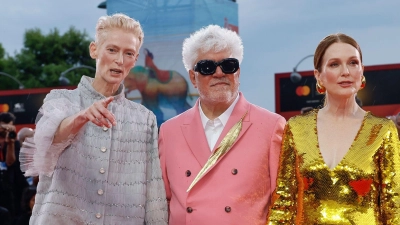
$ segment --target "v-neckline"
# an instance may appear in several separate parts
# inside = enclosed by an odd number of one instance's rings
[[[324,158],[321,151],[320,146],[318,135],[318,129],[317,122],[318,114],[319,110],[316,110],[315,116],[314,118],[314,122],[315,130],[314,128],[315,133],[319,158],[323,163],[329,171],[335,171],[338,166],[342,163],[351,152],[353,148],[354,145],[359,138],[359,136],[364,127],[365,121],[370,112],[368,111],[366,111],[361,124],[354,139],[351,144],[347,151],[337,164],[333,167],[329,167]]]

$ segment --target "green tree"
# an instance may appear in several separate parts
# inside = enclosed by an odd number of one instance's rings
[[[6,73],[7,74],[11,76],[13,76],[14,71],[16,71],[16,67],[12,64],[12,60],[11,59],[6,53],[1,43],[0,44],[0,72]],[[18,89],[19,87],[18,83],[16,82],[12,79],[2,74],[0,74],[0,90],[14,89]]]
[[[3,57],[4,59],[5,54],[5,50],[0,42],[0,61]]]
[[[24,37],[24,47],[14,57],[4,54],[4,49],[0,44],[0,70],[13,76],[24,84],[25,88],[51,87],[60,86],[59,81],[60,74],[64,71],[75,66],[85,65],[95,67],[95,61],[89,56],[89,45],[91,40],[86,32],[81,32],[72,26],[68,31],[61,35],[57,28],[52,29],[47,35],[43,34],[41,30],[37,28],[31,29],[26,31]],[[94,71],[87,69],[77,69],[69,72],[66,76],[71,82],[71,85],[77,85],[82,75],[94,76]],[[7,77],[0,77],[0,90],[13,89],[18,89],[18,84]]]

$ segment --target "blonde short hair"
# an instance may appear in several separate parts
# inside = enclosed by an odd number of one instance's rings
[[[143,43],[144,35],[142,28],[139,22],[130,17],[126,15],[121,13],[117,13],[109,16],[103,16],[99,18],[96,27],[95,43],[99,45],[101,45],[106,37],[109,30],[113,28],[118,28],[131,32],[138,37],[139,43],[140,43],[139,48],[141,47]]]

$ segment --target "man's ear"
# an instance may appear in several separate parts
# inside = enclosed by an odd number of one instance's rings
[[[194,88],[197,88],[196,82],[195,75],[196,72],[192,70],[189,70],[189,77],[192,84],[193,84]]]
[[[92,59],[97,59],[97,46],[95,42],[91,42],[89,46],[89,49],[90,55]]]

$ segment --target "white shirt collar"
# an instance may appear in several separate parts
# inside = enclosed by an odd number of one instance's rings
[[[239,94],[237,94],[237,96],[233,103],[229,106],[229,108],[218,117],[213,120],[220,120],[224,128],[230,116],[233,111],[233,110],[239,99]],[[201,103],[199,100],[199,107],[200,115],[203,127],[204,128],[206,127],[207,123],[210,119],[205,115],[201,107]]]

